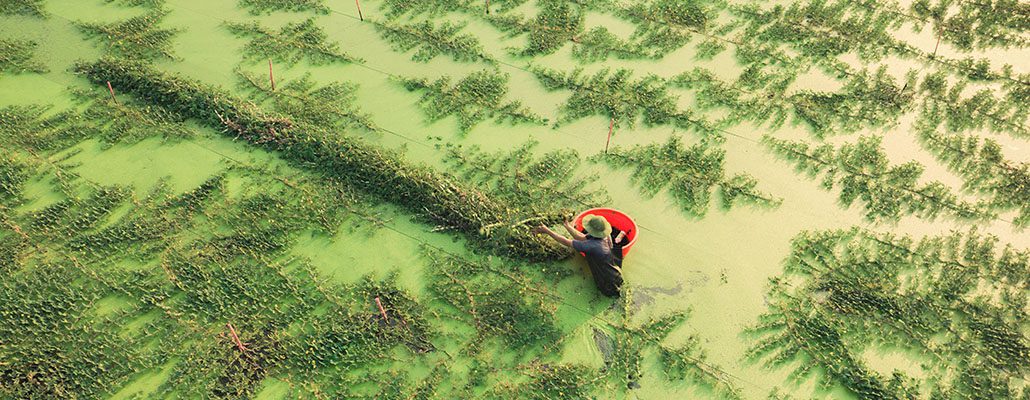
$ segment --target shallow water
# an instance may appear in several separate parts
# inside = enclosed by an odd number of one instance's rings
[[[721,367],[742,390],[746,398],[762,398],[777,387],[802,397],[849,398],[841,388],[813,391],[813,381],[796,386],[785,381],[789,368],[773,370],[741,360],[751,341],[740,332],[766,310],[767,279],[780,275],[792,238],[800,231],[860,227],[919,236],[969,228],[967,224],[944,219],[932,221],[907,216],[894,224],[868,223],[857,205],[844,209],[837,203],[837,192],[820,190],[818,182],[801,176],[757,141],[770,129],[742,124],[730,128],[725,144],[727,173],[748,172],[758,180],[760,189],[785,200],[776,208],[738,207],[723,211],[713,204],[706,217],[689,217],[665,194],[643,198],[626,171],[614,171],[601,164],[584,163],[583,173],[598,173],[612,200],[611,206],[632,215],[640,227],[639,238],[623,267],[639,318],[690,308],[692,317],[669,340],[673,343],[697,334],[711,364]],[[410,62],[410,55],[392,51],[369,24],[359,22],[350,1],[329,0],[330,14],[317,17],[317,22],[344,51],[365,60],[364,65],[274,65],[277,80],[285,81],[308,74],[321,83],[342,80],[358,83],[359,106],[390,133],[362,135],[388,148],[403,148],[407,159],[443,169],[442,153],[428,137],[441,137],[444,142],[477,145],[488,151],[514,148],[529,140],[539,141],[538,152],[571,147],[585,157],[604,151],[608,120],[592,116],[553,129],[547,126],[481,124],[465,135],[459,133],[453,117],[429,125],[416,103],[419,95],[408,92],[390,76],[457,77],[489,66],[485,64],[459,64],[441,56],[426,64]],[[200,127],[191,140],[169,143],[156,139],[106,149],[91,140],[76,146],[81,151],[64,162],[84,178],[105,185],[128,185],[143,194],[165,178],[174,193],[188,190],[237,161],[250,165],[283,165],[275,156]],[[423,241],[456,253],[466,253],[464,245],[392,207],[381,206],[389,229],[305,235],[290,253],[308,259],[322,275],[336,282],[351,282],[368,273],[398,272],[402,284],[417,295],[425,295],[420,279],[426,264],[420,249]],[[71,21],[115,21],[137,11],[93,0],[47,0],[50,20],[0,16],[0,35],[39,41],[38,59],[50,66],[49,74],[0,75],[0,105],[45,103],[60,108],[70,105],[66,88],[88,83],[66,71],[75,60],[95,58],[100,53],[70,25]],[[304,13],[280,13],[254,17],[230,1],[168,0],[164,26],[182,29],[174,39],[174,52],[181,60],[159,60],[159,68],[227,88],[234,87],[244,40],[232,36],[222,25],[226,21],[258,20],[267,27],[308,18]],[[604,365],[595,329],[605,326],[609,302],[599,299],[582,260],[578,259],[551,266],[576,270],[576,275],[554,284],[563,301],[555,305],[558,322],[565,335],[561,359],[596,366]],[[699,64],[729,78],[740,70],[727,51],[711,62],[698,62],[691,57],[696,41],[659,61],[614,61],[585,65],[585,70],[631,68],[640,76],[649,72],[668,78]],[[509,98],[522,101],[535,112],[553,120],[566,92],[546,92],[526,69],[526,61],[507,57],[497,68],[511,76]],[[884,143],[893,162],[916,160],[927,167],[924,180],[938,179],[957,188],[962,182],[921,148],[904,122],[884,132]],[[711,395],[687,383],[671,383],[662,379],[654,357],[648,357],[640,388],[623,394],[628,398],[680,398]],[[613,147],[663,142],[671,135],[681,135],[688,143],[698,138],[666,127],[646,128],[617,127],[612,138]],[[887,351],[864,355],[872,368],[886,374],[897,368],[918,376],[920,360],[911,355]],[[523,38],[508,38],[481,21],[472,21],[465,30],[480,38],[488,54],[503,55],[506,47],[521,46]],[[129,398],[158,386],[170,371],[170,367],[137,378],[112,392],[115,398]],[[1030,247],[1030,235],[1002,220],[981,227],[1020,249]],[[568,46],[555,54],[531,60],[533,64],[567,71],[578,66]],[[990,57],[1012,63],[1018,73],[1030,68],[1026,49],[989,52]],[[998,135],[1007,156],[1018,161],[1030,160],[1026,141]],[[257,397],[270,399],[287,397],[289,384],[272,376],[264,381]],[[632,27],[610,16],[590,14],[587,24],[608,26],[618,35],[630,34]],[[41,188],[28,192],[37,201],[25,206],[35,209],[58,199]],[[800,83],[811,89],[836,89],[834,80],[823,76]],[[922,49],[934,46],[924,34],[897,35]],[[807,130],[797,126],[778,129],[778,137],[808,138]],[[365,16],[376,19],[378,1],[362,2]],[[264,75],[267,64],[243,62],[241,68]],[[428,375],[430,368],[419,363],[413,377]],[[901,76],[905,70],[900,61],[892,71]],[[681,105],[689,109],[691,100],[683,95]],[[942,43],[942,54],[953,53]]]

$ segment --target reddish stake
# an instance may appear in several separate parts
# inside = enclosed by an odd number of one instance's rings
[[[115,96],[115,93],[113,89],[112,85],[108,80],[106,83],[113,101],[117,104],[118,104],[118,102]]]
[[[274,78],[272,61],[269,58],[268,64],[269,62],[269,75],[271,86],[271,90],[274,91],[275,89],[275,82]]]
[[[485,0],[485,8],[486,14],[490,14],[490,2],[489,0]]]
[[[363,21],[363,17],[361,9],[359,0],[355,0],[356,5],[358,13],[359,13],[359,18],[362,22]]]
[[[384,321],[388,322],[388,318],[385,310],[381,303],[380,299],[378,296],[374,298],[375,302],[379,309],[384,319]]]
[[[243,352],[249,351],[246,347],[240,340],[232,324],[227,322],[227,327],[229,328],[231,336],[239,350]]]
[[[613,132],[614,124],[614,118],[612,118],[610,122],[609,132],[608,133],[605,150],[605,154],[607,154],[610,142],[611,137]]]

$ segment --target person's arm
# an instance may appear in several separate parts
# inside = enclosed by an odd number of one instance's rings
[[[572,240],[552,231],[551,229],[543,225],[541,225],[533,229],[533,232],[539,234],[545,234],[549,236],[561,245],[571,248],[573,247]]]
[[[579,231],[575,230],[573,222],[569,221],[564,223],[564,226],[571,236],[573,240],[586,240],[586,235]]]

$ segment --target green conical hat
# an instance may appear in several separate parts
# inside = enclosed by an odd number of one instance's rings
[[[612,231],[612,227],[608,221],[604,217],[592,214],[588,214],[582,219],[583,226],[587,233],[589,235],[596,238],[602,238],[609,237]]]

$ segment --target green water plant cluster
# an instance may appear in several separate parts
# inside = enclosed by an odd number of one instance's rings
[[[623,68],[613,72],[607,69],[602,70],[592,75],[585,75],[581,69],[565,72],[539,67],[531,70],[548,91],[568,90],[573,93],[560,108],[560,116],[556,122],[556,126],[590,116],[599,115],[613,120],[616,126],[625,126],[634,127],[639,119],[645,126],[668,125],[682,129],[693,130],[706,137],[718,137],[722,135],[714,125],[678,108],[678,97],[670,93],[665,80],[655,75],[650,75],[634,80],[632,71]]]
[[[868,220],[875,221],[892,221],[909,214],[931,219],[942,215],[965,220],[991,220],[997,216],[984,202],[973,202],[961,199],[946,185],[938,181],[926,183],[919,182],[925,167],[914,161],[891,166],[881,144],[882,138],[874,135],[861,136],[856,142],[842,145],[837,148],[829,144],[815,146],[806,142],[777,139],[767,135],[762,140],[773,152],[795,165],[796,170],[812,178],[820,177],[822,187],[827,190],[840,189],[838,199],[842,206],[849,207],[857,202],[861,205]]]
[[[427,79],[409,78],[402,81],[405,88],[410,91],[419,91],[423,93],[418,103],[427,115],[428,122],[435,122],[450,116],[456,116],[460,132],[467,133],[476,125],[488,119],[494,119],[497,123],[506,122],[513,124],[527,123],[532,124],[540,124],[547,123],[545,119],[533,113],[519,101],[504,102],[508,89],[508,75],[497,70],[488,69],[475,72],[452,84],[450,77],[444,77],[431,82]]]
[[[627,149],[616,147],[607,153],[597,155],[593,159],[614,167],[633,170],[632,180],[638,187],[643,195],[651,197],[666,190],[684,212],[699,217],[704,216],[709,210],[714,192],[719,193],[719,203],[724,210],[742,204],[752,204],[766,206],[777,206],[781,200],[758,190],[756,178],[743,173],[729,177],[724,168],[724,151],[702,143],[686,147],[678,136],[672,136],[665,144],[640,145]]]
[[[943,73],[938,72],[925,77],[918,87],[923,99],[921,118],[934,125],[943,124],[949,131],[960,132],[987,129],[997,132],[1006,133],[1018,138],[1030,138],[1030,128],[1027,124],[1030,112],[1025,105],[1028,92],[1026,88],[1015,88],[1006,95],[999,97],[993,89],[983,88],[973,92],[972,96],[966,96],[970,89],[964,81],[951,84]]]
[[[837,231],[805,232],[795,237],[785,266],[786,276],[772,280],[770,311],[748,332],[758,338],[748,355],[773,367],[795,364],[794,378],[804,381],[819,367],[827,372],[822,386],[838,383],[863,398],[917,398],[932,394],[953,398],[977,398],[984,395],[1019,399],[1019,386],[1008,379],[1025,374],[1029,367],[1030,343],[1019,325],[1025,322],[1026,297],[1018,294],[1026,290],[1025,274],[1030,266],[1030,253],[1009,247],[997,248],[998,238],[973,231],[917,239],[854,229]],[[898,371],[886,377],[870,369],[863,358],[871,348],[907,350],[924,358],[922,379],[913,379]]]
[[[0,39],[0,73],[20,73],[27,72],[44,73],[48,71],[47,66],[32,59],[38,43],[26,40],[18,40]]]
[[[239,37],[250,38],[249,42],[242,49],[244,60],[255,61],[273,60],[293,65],[303,60],[314,65],[324,65],[334,63],[344,63],[361,62],[360,58],[349,55],[341,50],[338,43],[328,41],[328,36],[323,29],[318,26],[312,17],[303,21],[285,24],[277,31],[269,29],[256,22],[245,23],[233,22],[226,23],[228,30]]]
[[[0,15],[18,15],[42,18],[46,18],[48,15],[43,6],[44,0],[0,0]]]
[[[363,113],[357,105],[356,92],[358,85],[348,82],[332,82],[321,86],[309,75],[283,82],[279,82],[273,91],[269,78],[241,70],[237,70],[239,86],[250,94],[252,99],[262,100],[278,113],[288,116],[291,120],[301,122],[310,128],[325,131],[333,131],[359,129],[376,133],[382,129],[372,120],[370,115]]]
[[[384,0],[381,6],[385,14],[388,18],[393,19],[406,15],[410,17],[420,15],[436,17],[451,12],[464,12],[473,10],[473,0]],[[478,8],[476,12],[483,12],[483,8]]]
[[[909,8],[913,15],[932,22],[934,32],[942,39],[947,41],[959,49],[966,51],[998,47],[1005,48],[1026,46],[1028,42],[1025,33],[1030,26],[1030,22],[1026,21],[1027,6],[1017,1],[1005,1],[983,2],[938,0],[919,0],[912,3]]]
[[[249,10],[251,14],[257,15],[283,11],[292,12],[315,12],[321,14],[328,14],[330,10],[324,3],[324,0],[239,0],[240,6]]]
[[[585,174],[581,172],[583,160],[576,151],[567,149],[550,151],[540,155],[533,154],[539,143],[531,141],[511,150],[487,152],[475,146],[468,148],[447,144],[444,161],[454,174],[486,191],[495,197],[503,199],[521,209],[533,210],[537,213],[546,215],[565,214],[571,217],[577,209],[600,206],[610,200],[605,190],[591,185],[600,178],[595,174]]]
[[[713,23],[718,13],[725,5],[721,1],[709,2],[693,0],[652,0],[648,1],[624,3],[618,2],[615,7],[616,15],[632,23],[637,27],[634,33],[634,39],[643,45],[653,49],[655,56],[665,55],[680,48],[689,42],[694,34],[705,32]],[[594,2],[602,8],[606,6],[605,2]]]
[[[222,129],[225,134],[277,152],[287,160],[361,191],[381,201],[397,204],[424,218],[450,230],[464,234],[497,254],[534,260],[551,260],[566,257],[567,253],[556,246],[529,234],[529,226],[517,223],[531,217],[551,220],[544,216],[529,216],[470,187],[457,183],[449,177],[403,160],[401,156],[353,137],[344,140],[337,136],[320,135],[316,130],[308,130],[288,119],[264,113],[254,106],[215,88],[163,73],[143,64],[105,59],[95,62],[78,64],[76,70],[95,82],[111,82],[119,90],[160,105],[172,112],[217,129]],[[503,227],[485,233],[482,227],[499,225]]]
[[[164,4],[165,4],[165,0],[104,0],[105,3],[112,4],[129,7],[143,7],[155,9],[161,9]]]
[[[493,61],[492,57],[486,53],[476,36],[461,32],[466,25],[447,22],[436,24],[429,20],[408,24],[386,22],[376,23],[375,27],[382,37],[389,42],[395,50],[403,52],[415,50],[411,57],[414,62],[427,62],[439,56],[450,56],[454,61],[463,62]]]
[[[522,56],[534,56],[545,55],[553,53],[570,42],[576,40],[576,36],[583,30],[584,10],[571,2],[555,0],[543,0],[538,3],[539,11],[533,20],[525,20],[521,17],[514,15],[491,16],[490,20],[494,25],[511,34],[528,34],[528,42],[524,49],[518,50],[516,54]]]
[[[180,31],[176,29],[161,28],[160,23],[168,12],[163,10],[153,10],[138,16],[117,22],[107,23],[99,23],[79,22],[75,25],[89,38],[102,44],[108,54],[115,56],[144,60],[159,58],[178,59],[171,51],[171,39]]]

